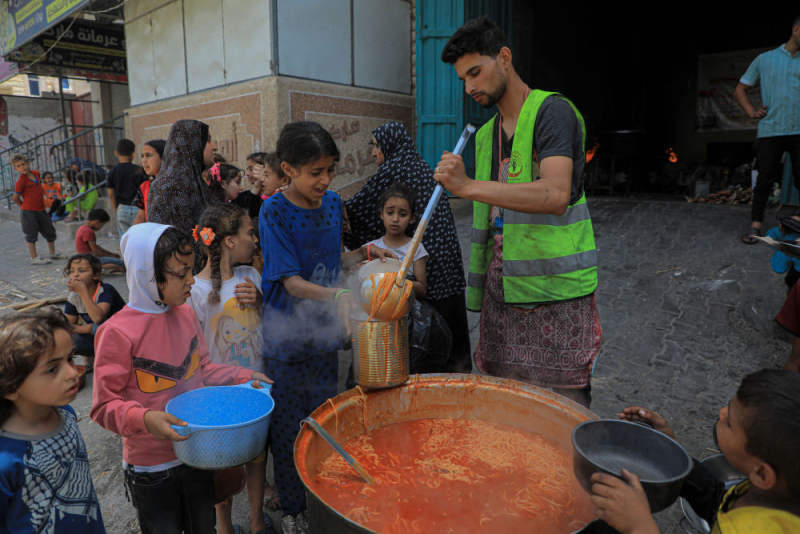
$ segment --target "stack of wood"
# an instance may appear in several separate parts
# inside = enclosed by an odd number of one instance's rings
[[[729,204],[729,205],[750,203],[752,199],[752,188],[743,189],[740,187],[727,189],[708,195],[708,197],[686,197],[687,202],[694,203],[723,204]]]
[[[40,307],[49,305],[58,304],[67,301],[67,295],[62,295],[64,296],[34,300],[28,300],[0,307],[0,310],[4,310],[9,309],[24,312],[31,311]]]

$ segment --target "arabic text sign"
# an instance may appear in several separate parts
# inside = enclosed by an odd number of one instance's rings
[[[88,0],[5,0],[0,7],[0,55],[5,56],[9,52],[31,40],[45,30],[88,3]]]
[[[24,67],[26,63],[37,62],[31,71],[41,74],[59,73],[77,75],[94,72],[91,78],[112,79],[127,81],[127,70],[125,52],[124,29],[119,25],[104,25],[82,21],[77,21],[70,26],[69,22],[65,21],[46,30],[32,41],[9,54],[8,58],[19,63]],[[49,50],[45,58],[41,56]]]

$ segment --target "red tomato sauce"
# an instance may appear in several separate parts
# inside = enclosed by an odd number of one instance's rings
[[[572,472],[571,452],[538,434],[525,432],[508,426],[475,420],[443,419],[422,419],[387,426],[349,440],[342,445],[377,482],[368,486],[339,455],[332,453],[321,463],[311,482],[312,489],[326,503],[360,525],[381,533],[468,533],[533,532],[544,534],[572,532],[584,526],[595,517],[589,496],[581,489]]]

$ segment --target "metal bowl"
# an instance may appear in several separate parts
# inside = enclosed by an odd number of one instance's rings
[[[573,469],[578,480],[586,491],[591,493],[590,475],[599,471],[622,477],[621,469],[625,468],[639,476],[652,512],[658,512],[668,507],[678,498],[683,482],[693,467],[692,459],[681,445],[670,437],[647,426],[617,419],[605,419],[584,422],[576,426],[572,433],[573,453]]]

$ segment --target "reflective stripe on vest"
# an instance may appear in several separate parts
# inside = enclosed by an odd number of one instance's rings
[[[552,226],[564,226],[591,219],[587,203],[569,206],[564,214],[559,216],[550,214],[533,214],[507,210],[504,216],[504,224],[511,224],[543,225]]]
[[[593,292],[597,284],[597,255],[590,215],[585,196],[582,196],[561,215],[524,213],[508,209],[504,209],[503,274],[503,285],[505,300],[509,304],[544,302],[563,300],[584,296]],[[520,113],[512,146],[512,160],[515,172],[509,176],[509,183],[525,183],[539,178],[538,165],[533,156],[533,136],[536,116],[543,100],[556,93],[533,90],[526,100]],[[468,309],[477,310],[481,307],[486,276],[494,245],[489,224],[490,205],[474,201],[470,265],[468,279]],[[490,180],[495,118],[491,118],[479,131],[476,137],[476,180]],[[580,123],[585,137],[583,121],[577,109],[570,103]]]

